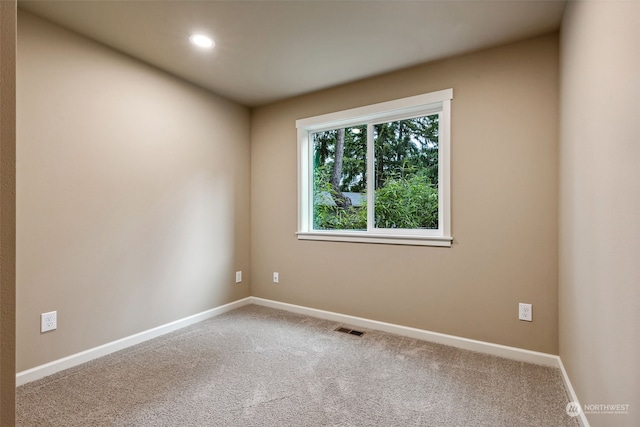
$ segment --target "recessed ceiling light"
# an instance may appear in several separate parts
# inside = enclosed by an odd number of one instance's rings
[[[189,38],[190,42],[195,45],[200,47],[207,48],[211,48],[215,46],[215,44],[213,40],[209,37],[201,34],[192,34]]]

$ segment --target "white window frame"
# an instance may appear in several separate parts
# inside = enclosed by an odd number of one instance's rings
[[[436,246],[450,247],[452,243],[450,213],[450,141],[451,101],[453,97],[453,88],[444,90],[302,119],[296,121],[298,136],[298,226],[297,238],[301,240],[312,240]],[[369,176],[374,167],[373,125],[381,123],[418,117],[439,114],[438,171],[438,229],[379,229],[374,227],[372,214],[374,207],[374,180]],[[368,219],[367,230],[313,230],[313,145],[310,140],[311,133],[365,124],[367,125],[367,193]]]

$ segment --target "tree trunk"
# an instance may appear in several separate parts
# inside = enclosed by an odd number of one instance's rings
[[[340,186],[342,175],[342,167],[344,154],[345,132],[344,128],[337,131],[337,136],[335,150],[335,155],[333,171],[330,183],[334,194],[332,195],[337,206],[341,208],[347,208],[352,206],[351,200],[341,192]]]

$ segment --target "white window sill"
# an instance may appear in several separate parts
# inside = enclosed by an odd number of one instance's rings
[[[429,236],[386,234],[374,234],[362,232],[336,232],[314,231],[312,232],[296,232],[298,240],[334,241],[343,242],[364,243],[383,244],[402,245],[425,246],[450,247],[453,239],[452,237]]]

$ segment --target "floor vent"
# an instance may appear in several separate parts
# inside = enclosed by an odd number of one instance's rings
[[[364,332],[343,327],[339,327],[334,330],[336,331],[353,335],[360,336],[364,335]]]

